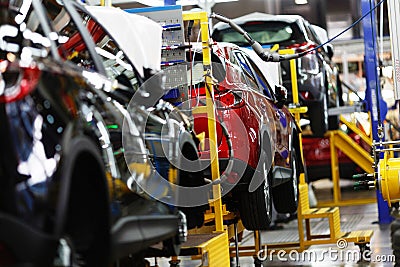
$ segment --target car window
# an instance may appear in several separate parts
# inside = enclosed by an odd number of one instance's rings
[[[256,40],[263,45],[269,45],[280,44],[285,46],[290,45],[296,43],[301,43],[305,41],[304,35],[301,32],[297,24],[278,21],[265,21],[259,22],[255,21],[240,25],[246,31]],[[213,38],[217,41],[229,42],[234,43],[240,46],[249,46],[244,38],[241,34],[230,28],[219,31],[218,30],[213,34]]]
[[[30,1],[9,1],[10,8],[6,11],[10,14],[6,15],[5,22],[0,25],[0,54],[1,58],[9,57],[25,59],[36,58],[46,58],[50,52],[51,42],[49,38],[48,39],[42,27],[43,20],[41,21],[36,11]]]
[[[247,85],[248,84],[251,88],[255,89],[259,88],[258,87],[255,77],[253,75],[252,71],[245,58],[244,55],[239,52],[235,52],[234,55],[236,56],[237,62],[240,67],[241,68],[243,73],[243,77]]]
[[[260,92],[261,92],[266,96],[272,99],[272,92],[271,88],[269,84],[260,70],[254,62],[246,55],[244,55],[240,52],[235,53],[241,66],[244,71],[248,73],[248,75],[251,75],[252,79],[258,85],[254,88],[259,88]]]
[[[273,99],[272,95],[272,89],[270,85],[256,64],[248,57],[247,58],[247,59],[253,70],[253,72],[256,77],[260,87],[264,95],[271,99]]]

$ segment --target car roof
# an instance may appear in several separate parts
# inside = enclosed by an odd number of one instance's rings
[[[85,9],[95,18],[97,22],[101,24],[108,33],[121,48],[143,78],[144,74],[143,68],[147,68],[155,70],[160,70],[161,66],[162,29],[162,27],[157,23],[143,16],[126,12],[118,8],[102,6],[85,6]]]
[[[292,23],[304,19],[299,15],[277,15],[269,14],[258,12],[255,12],[242,16],[232,19],[232,21],[239,25],[252,21],[280,21],[288,23]],[[221,30],[231,27],[226,23],[222,22],[218,22],[213,28],[215,30]]]

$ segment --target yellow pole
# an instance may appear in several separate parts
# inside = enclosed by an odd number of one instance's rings
[[[295,105],[299,104],[298,88],[297,81],[296,64],[295,59],[291,59],[293,60],[290,60],[290,66],[291,76],[292,88],[293,102]],[[300,114],[298,113],[295,114],[296,121],[300,121]],[[288,50],[292,52],[291,54],[295,53],[294,52],[293,50]]]
[[[293,59],[289,61],[290,67],[291,76],[292,92],[293,104],[297,107],[299,103],[298,89],[297,78],[296,61],[297,60]],[[305,111],[306,113],[307,109],[303,109],[299,108],[301,109],[295,109],[294,116],[297,123],[299,124],[300,120],[300,113]],[[302,145],[302,135],[303,134],[299,133],[299,145],[301,157],[302,162],[304,162],[303,152]],[[279,51],[280,54],[293,54],[295,53],[293,49],[284,49]],[[300,183],[306,183],[304,175],[300,175]]]
[[[340,202],[341,198],[340,180],[339,173],[339,165],[337,153],[337,150],[335,142],[335,132],[330,132],[329,135],[330,139],[331,169],[333,188],[333,194],[334,204],[338,204]]]
[[[112,0],[100,0],[100,6],[112,6]]]
[[[211,170],[212,180],[216,180],[220,178],[217,143],[215,107],[213,102],[214,94],[213,86],[211,76],[212,72],[211,63],[211,51],[209,41],[208,17],[206,12],[192,12],[188,13],[183,13],[183,21],[196,20],[200,20],[200,25],[203,56],[203,62],[206,87],[206,107],[208,119],[208,125],[210,149]],[[213,196],[211,205],[214,207],[216,231],[220,232],[224,231],[223,220],[223,215],[221,195],[221,188],[219,184],[213,186]]]
[[[293,103],[296,107],[293,112],[296,121],[300,128],[300,113],[306,112],[308,108],[297,108],[299,101],[298,91],[297,76],[296,63],[295,59],[291,59],[289,63],[290,65],[292,92]],[[305,249],[304,238],[304,228],[302,216],[302,210],[300,204],[297,209],[298,221],[299,247],[300,251],[302,251]],[[304,159],[302,145],[302,135],[300,131],[299,136],[299,146],[301,155],[301,159],[304,164]],[[307,184],[305,178],[305,174],[300,172],[299,184]],[[278,52],[281,54],[293,54],[295,53],[293,49],[285,49]],[[307,186],[306,194],[308,194],[308,188]]]
[[[300,251],[303,251],[305,249],[304,238],[304,228],[302,216],[302,206],[301,208],[302,203],[300,202],[305,201],[301,199],[300,200],[301,196],[299,196],[299,201],[300,201],[297,209],[298,221],[298,227],[299,243],[299,247]],[[300,181],[305,181],[304,173],[300,173]],[[308,188],[307,186],[306,194],[308,194]],[[305,184],[304,182],[303,184]],[[307,204],[308,206],[308,203]]]

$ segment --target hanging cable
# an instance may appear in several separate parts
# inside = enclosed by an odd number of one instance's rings
[[[309,53],[316,50],[325,45],[331,42],[346,32],[351,29],[359,23],[367,16],[370,14],[379,6],[384,2],[387,0],[381,0],[381,1],[377,3],[374,7],[370,7],[370,10],[358,19],[348,27],[330,39],[324,43],[319,45],[316,47],[305,52]]]
[[[191,63],[192,59],[192,51],[191,42],[192,28],[194,24],[194,20],[190,20],[188,24],[187,31],[187,36],[189,47],[189,60]],[[189,86],[188,99],[191,99],[191,94],[193,87],[192,88],[193,74],[192,65],[190,65],[190,81]]]

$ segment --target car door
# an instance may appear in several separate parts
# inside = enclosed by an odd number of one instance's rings
[[[256,65],[247,55],[240,51],[235,51],[235,55],[240,63],[241,68],[249,74],[252,78],[254,86],[252,87],[259,92],[258,93],[262,95],[258,97],[258,102],[261,109],[267,114],[272,114],[268,116],[274,121],[276,132],[276,149],[279,153],[282,158],[286,159],[289,155],[290,139],[291,134],[290,130],[291,124],[291,116],[287,109],[283,109],[279,108],[274,104],[275,98],[273,90],[259,69]]]

